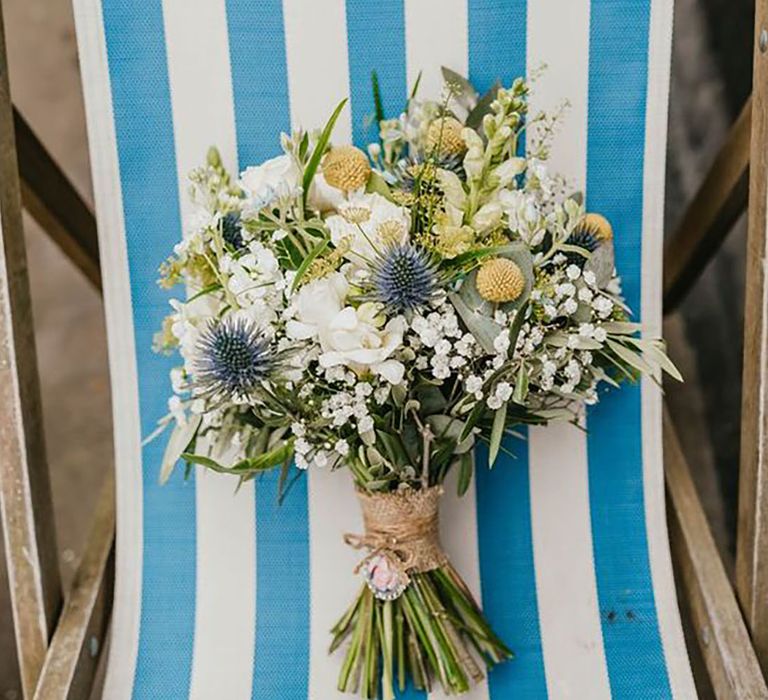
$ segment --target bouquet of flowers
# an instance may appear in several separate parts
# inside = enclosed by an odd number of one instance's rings
[[[564,179],[546,170],[549,144],[560,114],[527,114],[527,83],[521,79],[480,96],[463,77],[444,69],[445,89],[441,101],[418,100],[415,89],[401,115],[388,120],[377,106],[378,139],[364,150],[330,143],[341,103],[323,130],[281,135],[283,155],[247,168],[234,180],[212,148],[205,165],[190,174],[197,215],[161,270],[163,286],[186,284],[187,299],[174,301],[156,341],[159,351],[179,353],[182,363],[170,374],[174,392],[163,425],[173,424],[160,475],[165,480],[179,459],[248,480],[269,469],[281,469],[285,485],[292,469],[346,470],[356,484],[365,532],[345,535],[346,543],[361,550],[359,593],[332,630],[331,650],[344,649],[338,689],[388,699],[410,679],[418,689],[439,682],[449,694],[467,691],[490,667],[511,657],[513,652],[499,639],[439,543],[437,515],[447,473],[458,469],[459,491],[466,491],[475,468],[475,445],[486,442],[490,468],[514,426],[577,419],[583,405],[597,402],[599,388],[664,370],[677,376],[660,339],[642,338],[625,305],[614,263],[612,226],[601,214],[585,212],[580,194],[570,194]],[[374,75],[374,103],[381,105]]]

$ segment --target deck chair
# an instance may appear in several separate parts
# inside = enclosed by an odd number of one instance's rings
[[[234,492],[232,480],[211,473],[177,474],[165,487],[157,484],[162,442],[141,443],[167,409],[169,360],[152,353],[152,338],[167,310],[168,294],[155,286],[158,265],[179,238],[188,209],[186,175],[215,143],[232,171],[277,154],[279,133],[295,126],[320,127],[341,97],[351,101],[339,121],[333,139],[362,145],[373,138],[371,72],[377,70],[386,112],[396,114],[421,71],[421,95],[438,94],[441,65],[468,76],[480,91],[525,73],[540,72],[531,97],[533,111],[571,103],[554,146],[553,164],[586,193],[587,209],[605,214],[615,225],[617,261],[628,302],[650,332],[660,332],[662,217],[672,3],[665,0],[286,0],[75,0],[106,301],[114,407],[118,514],[115,600],[105,699],[333,700],[339,657],[326,657],[329,627],[358,584],[352,572],[357,555],[344,546],[340,534],[360,528],[348,475],[310,470],[278,507],[274,479],[269,475]],[[472,700],[637,698],[690,700],[696,697],[677,608],[667,540],[662,469],[660,392],[649,382],[607,395],[586,417],[586,432],[568,424],[529,431],[490,472],[480,469],[467,497],[450,501],[441,526],[446,549],[475,591],[492,623],[517,655],[466,696]]]

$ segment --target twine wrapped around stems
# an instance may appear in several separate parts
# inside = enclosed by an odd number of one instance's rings
[[[385,493],[374,493],[358,490],[357,494],[362,510],[365,531],[364,535],[344,534],[344,542],[356,549],[367,548],[370,553],[357,565],[355,572],[359,571],[372,557],[383,554],[388,555],[393,564],[406,576],[410,573],[422,573],[436,569],[447,563],[448,559],[441,546],[439,538],[439,502],[443,492],[442,485],[424,489],[408,489]]]

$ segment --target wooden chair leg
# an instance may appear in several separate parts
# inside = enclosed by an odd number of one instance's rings
[[[768,281],[766,263],[768,256],[767,216],[768,180],[768,0],[757,0],[756,7],[750,171],[745,311],[745,321],[741,445],[736,572],[736,586],[743,611],[764,672],[768,671]]]
[[[42,415],[21,213],[19,184],[5,43],[0,15],[0,226],[2,237],[0,248],[0,503],[19,661],[25,697],[32,697],[48,644],[49,636],[60,609],[61,591],[48,471],[42,432]]]

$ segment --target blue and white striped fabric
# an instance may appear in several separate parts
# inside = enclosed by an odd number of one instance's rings
[[[327,658],[328,629],[358,585],[351,572],[358,555],[342,545],[341,532],[360,530],[349,477],[312,471],[279,509],[270,477],[233,495],[232,481],[203,472],[159,487],[157,477],[162,441],[140,446],[166,408],[169,361],[151,353],[152,336],[167,310],[167,294],[155,286],[158,265],[180,236],[187,209],[185,175],[215,143],[232,170],[277,154],[279,133],[297,125],[320,126],[342,96],[352,98],[336,129],[335,140],[363,143],[373,135],[365,119],[372,111],[370,71],[378,70],[386,109],[393,115],[423,68],[422,94],[437,93],[441,64],[468,75],[480,90],[548,64],[532,95],[533,111],[568,100],[572,104],[553,153],[554,165],[586,191],[589,209],[604,213],[615,225],[618,263],[629,302],[652,332],[660,327],[660,262],[666,120],[672,0],[83,0],[75,0],[87,108],[109,331],[118,472],[118,553],[116,598],[106,699],[333,700],[339,658]],[[443,541],[498,631],[518,655],[467,696],[473,700],[568,698],[577,700],[695,698],[674,594],[664,516],[659,393],[650,383],[611,394],[587,416],[588,434],[567,425],[533,430],[491,474],[482,470],[466,498],[450,500],[443,518]]]

